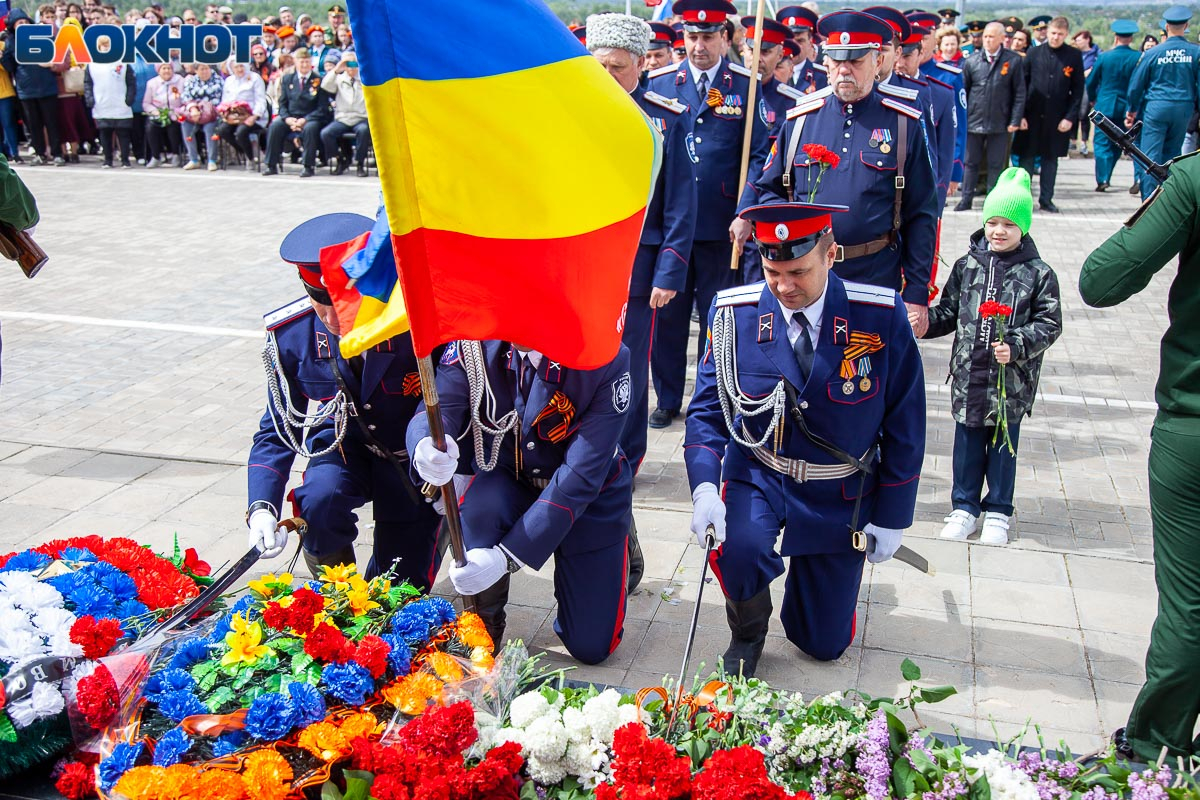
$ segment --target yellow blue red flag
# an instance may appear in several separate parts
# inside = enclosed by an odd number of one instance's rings
[[[661,139],[634,102],[540,0],[470,0],[414,3],[403,0],[352,0],[348,3],[402,295],[364,297],[355,312],[357,326],[403,302],[406,313],[391,313],[396,326],[378,325],[374,336],[342,341],[347,356],[410,325],[417,356],[428,356],[438,345],[456,339],[502,339],[533,348],[571,368],[596,368],[613,359],[619,347],[630,276],[646,209],[661,157]],[[456,29],[466,19],[493,43],[465,53],[436,32]]]

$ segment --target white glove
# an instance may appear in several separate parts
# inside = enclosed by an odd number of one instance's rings
[[[288,536],[287,530],[280,526],[272,513],[266,509],[260,508],[252,513],[248,521],[249,530],[248,535],[248,548],[258,548],[261,553],[260,558],[265,559],[274,558],[281,554],[286,547]]]
[[[872,563],[880,563],[891,559],[901,544],[903,530],[884,528],[878,527],[868,523],[864,530],[868,540],[867,551],[867,560]]]
[[[489,548],[474,548],[466,551],[466,564],[461,567],[451,564],[449,571],[449,576],[456,591],[465,596],[475,595],[492,586],[507,573],[507,559],[503,551],[498,546]]]
[[[458,468],[459,449],[454,439],[449,436],[445,437],[447,451],[443,452],[437,449],[431,437],[426,436],[419,441],[413,453],[413,464],[419,476],[423,481],[439,487],[449,482]]]
[[[463,495],[473,476],[467,475],[455,474],[453,478],[455,497],[461,501]],[[433,507],[437,514],[445,516],[445,508],[441,493],[440,492],[432,502]]]
[[[726,536],[726,508],[716,486],[711,483],[701,483],[694,491],[692,496],[694,508],[691,525],[691,529],[701,547],[706,547],[707,527],[712,524],[714,530],[714,537],[717,544],[724,543]]]

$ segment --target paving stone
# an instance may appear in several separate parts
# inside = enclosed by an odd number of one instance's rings
[[[967,661],[971,658],[971,629],[969,620],[950,618],[942,612],[883,606],[871,606],[868,615],[864,637],[864,645],[869,648],[903,652],[912,656],[926,656]]]
[[[1141,685],[1145,679],[1144,663],[1150,640],[1149,635],[1119,634],[1085,629],[1082,633],[1086,655],[1093,675],[1096,681],[1114,682]]]
[[[1002,548],[973,548],[971,554],[971,574],[977,577],[1019,581],[1023,583],[1034,583],[1058,586],[1068,586],[1068,577],[1066,567],[1062,556],[1056,554],[1038,553]]]
[[[109,482],[92,479],[51,476],[12,496],[10,500],[16,503],[38,505],[70,511],[77,511],[113,491],[116,487]]]
[[[1085,677],[1066,676],[1054,673],[1025,671],[999,667],[977,666],[976,671],[976,715],[981,721],[990,717],[1003,722],[1023,723],[1030,719],[1048,727],[1074,731],[1089,731],[1100,730],[1096,698],[1092,682]]]
[[[987,619],[976,616],[973,621],[974,649],[975,661],[979,666],[1004,667],[1085,677],[1089,676],[1081,634],[1078,629],[1033,625],[1029,623]]]
[[[975,708],[974,667],[967,661],[956,661],[924,656],[908,656],[903,653],[866,648],[863,652],[858,684],[860,690],[877,697],[901,698],[907,696],[911,684],[901,676],[901,664],[908,657],[922,670],[922,678],[916,683],[922,687],[953,686],[958,693],[943,701],[927,706],[922,705],[919,712],[924,716],[924,710],[928,708],[940,713],[973,717]]]
[[[66,477],[76,477],[109,481],[122,484],[130,482],[161,466],[161,460],[113,453],[98,453],[92,457],[61,471],[59,475]]]

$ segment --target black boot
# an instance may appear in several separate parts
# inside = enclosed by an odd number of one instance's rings
[[[320,566],[336,566],[342,564],[356,564],[355,552],[352,545],[348,545],[341,550],[318,557],[306,549],[302,550],[304,561],[310,573],[314,579],[319,579],[321,575]]]
[[[644,559],[637,533],[636,522],[632,517],[627,542],[627,561],[628,565],[627,580],[627,595],[631,595],[640,583],[644,573]]]
[[[746,601],[736,601],[726,598],[727,618],[732,635],[730,644],[723,657],[724,671],[733,676],[739,673],[746,678],[754,677],[764,647],[772,612],[772,601],[769,588]]]
[[[510,574],[505,574],[502,578],[489,588],[474,596],[475,606],[475,611],[480,617],[493,641],[495,654],[503,648],[506,623],[506,608],[510,586]]]

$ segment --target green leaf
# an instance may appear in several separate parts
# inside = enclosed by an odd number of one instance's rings
[[[281,688],[283,680],[283,675],[278,673],[272,673],[267,679],[264,687],[267,692],[278,693]]]
[[[190,673],[193,678],[199,681],[209,674],[215,671],[218,666],[218,662],[214,660],[208,660],[193,666]]]
[[[917,772],[930,780],[936,779],[939,770],[937,765],[927,756],[925,752],[919,749],[914,749],[908,754]]]
[[[991,800],[991,790],[986,775],[981,773],[975,783],[971,784],[968,796],[970,800]]]
[[[0,742],[16,743],[18,737],[14,726],[6,712],[0,710]]]
[[[907,727],[904,723],[896,714],[889,712],[885,712],[890,738],[891,751],[899,759],[907,742],[909,737]]]
[[[524,783],[520,790],[519,796],[520,800],[539,800],[536,785],[532,780]]]
[[[220,677],[220,673],[214,670],[209,672],[197,681],[199,691],[202,693],[210,692],[215,686]]]
[[[905,798],[911,797],[918,792],[917,781],[918,775],[905,758],[899,758],[894,763],[892,775],[892,782],[896,797]]]
[[[256,671],[252,668],[246,668],[237,674],[233,681],[232,686],[233,689],[238,690],[245,688],[251,681]]]
[[[915,681],[920,680],[922,676],[922,672],[919,666],[906,657],[901,664],[901,674],[905,681]]]
[[[271,647],[280,652],[290,655],[294,655],[303,651],[303,642],[295,638],[286,637],[269,642]]]
[[[322,674],[322,667],[319,663],[315,662],[308,666],[306,671],[305,682],[315,686],[319,685]]]
[[[952,686],[939,686],[941,687],[923,688],[918,691],[919,698],[924,702],[932,704],[940,702],[952,696],[957,694],[957,689]]]
[[[321,790],[320,800],[344,800],[342,793],[336,784],[332,781],[326,781]]]
[[[366,800],[370,795],[370,791],[375,777],[372,773],[364,771],[346,770],[344,774],[346,782],[346,791],[343,800]]]
[[[279,657],[275,653],[271,653],[259,659],[254,668],[266,673],[271,673],[277,671],[279,666]]]
[[[216,689],[207,699],[207,704],[214,713],[223,713],[219,710],[227,704],[235,700],[236,696],[235,692],[227,686],[223,686]]]

